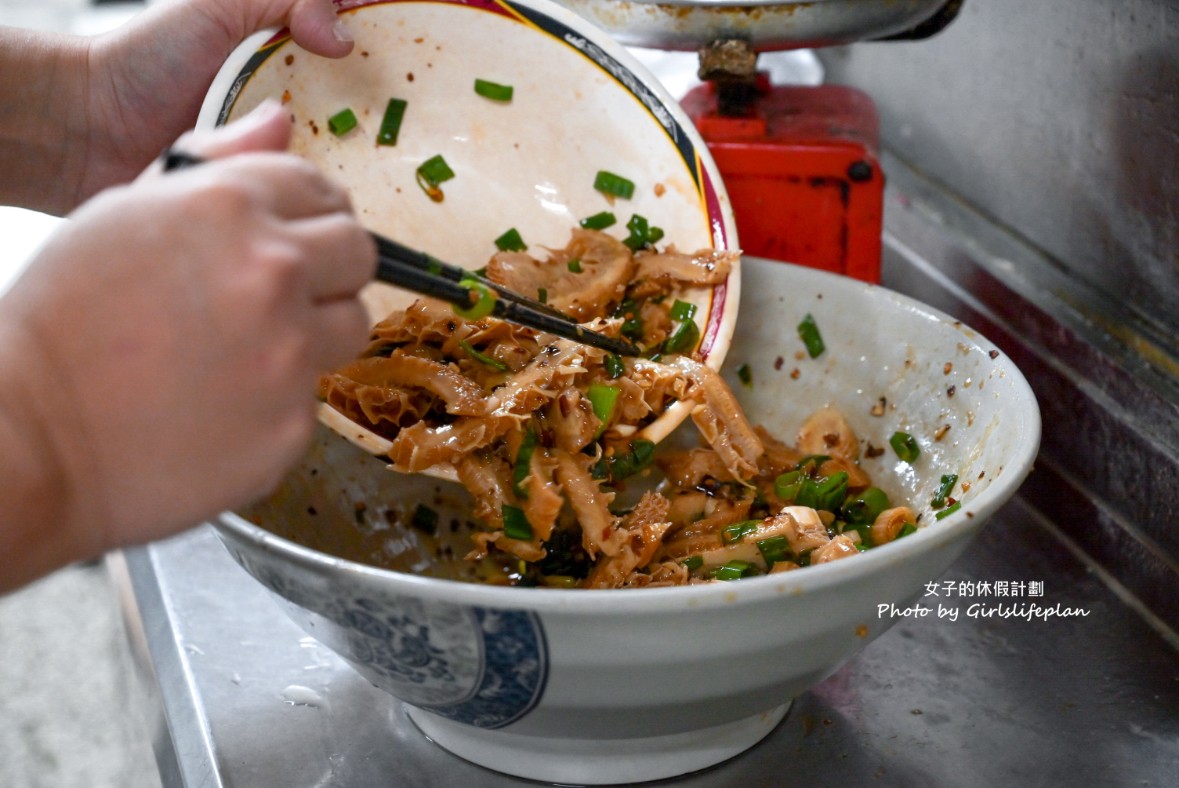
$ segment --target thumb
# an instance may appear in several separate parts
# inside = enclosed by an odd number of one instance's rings
[[[247,152],[266,151],[283,151],[288,147],[291,135],[290,117],[278,101],[267,99],[246,116],[227,125],[210,131],[192,132],[183,136],[176,144],[177,149],[205,158],[219,158]]]

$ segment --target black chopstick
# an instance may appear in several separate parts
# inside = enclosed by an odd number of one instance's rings
[[[517,293],[461,267],[441,261],[423,252],[412,249],[376,233],[370,233],[378,247],[378,267],[375,275],[376,279],[465,308],[472,307],[473,288],[460,283],[466,280],[473,280],[493,292],[495,296],[491,314],[501,319],[588,345],[622,356],[641,356],[642,350],[627,340],[607,336],[584,327],[562,313],[540,302]],[[203,163],[205,159],[170,148],[162,156],[164,171],[180,169]]]

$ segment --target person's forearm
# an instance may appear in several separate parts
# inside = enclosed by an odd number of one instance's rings
[[[53,385],[18,357],[17,346],[23,345],[11,326],[0,326],[0,399],[0,595],[68,563],[88,557],[101,550],[101,539],[79,538],[67,476],[56,455],[49,435],[50,427],[39,414],[38,407],[50,397],[50,393],[33,390],[33,379],[40,377],[41,386]]]
[[[88,119],[85,111],[87,40],[83,38],[0,26],[0,195],[0,204],[20,206],[59,215],[69,211],[77,202],[81,175],[84,171]]]

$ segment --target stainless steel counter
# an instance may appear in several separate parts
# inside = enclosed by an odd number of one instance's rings
[[[1009,504],[921,604],[935,611],[924,617],[907,616],[827,680],[797,699],[785,721],[755,749],[717,768],[672,782],[686,786],[891,785],[905,786],[1088,785],[1165,786],[1179,782],[1179,661],[1175,650],[1087,566],[1020,500]],[[280,788],[295,786],[502,786],[528,784],[469,765],[432,744],[415,729],[398,701],[374,688],[285,617],[268,593],[233,563],[210,529],[127,554],[127,577],[134,592],[166,724],[156,742],[164,786]],[[997,616],[1008,607],[1034,605],[1082,610],[1086,615],[1048,619]],[[999,596],[994,592],[998,583],[1041,583],[1042,596]],[[962,596],[962,582],[990,584],[990,593]],[[957,619],[938,618],[938,608],[956,612]]]

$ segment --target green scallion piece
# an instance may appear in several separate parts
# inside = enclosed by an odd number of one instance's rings
[[[805,506],[818,510],[824,510],[833,512],[838,511],[847,494],[848,480],[848,474],[842,470],[828,477],[817,479],[807,479],[803,481],[796,500],[798,505]]]
[[[629,248],[635,251],[654,244],[663,238],[664,232],[660,227],[651,226],[646,218],[635,213],[626,225],[629,232],[628,237],[622,241]]]
[[[898,533],[895,539],[897,539],[911,535],[917,532],[917,527],[911,523],[906,523]]]
[[[543,304],[547,304],[548,296],[548,292],[546,288],[538,288],[537,300]]]
[[[634,182],[621,176],[605,170],[597,171],[594,182],[594,189],[611,196],[629,199],[633,197],[635,186]]]
[[[884,491],[876,487],[869,487],[858,495],[844,503],[842,511],[844,518],[853,525],[868,524],[873,523],[878,515],[889,507],[889,498]]]
[[[567,261],[567,270],[572,273],[582,273],[583,270],[580,259],[576,258]]]
[[[810,358],[816,358],[824,352],[825,346],[816,322],[813,316],[809,312],[797,326],[798,334],[804,345]]]
[[[399,133],[407,106],[407,102],[401,99],[391,98],[387,103],[377,135],[377,144],[381,146],[392,146],[396,145]]]
[[[535,430],[530,427],[524,433],[522,441],[517,453],[513,467],[513,490],[520,499],[528,499],[528,489],[522,485],[529,474],[531,461],[537,442],[537,435]]]
[[[741,541],[744,536],[755,531],[762,522],[759,520],[748,520],[728,525],[721,530],[722,543],[727,545],[736,543]]]
[[[526,541],[533,539],[533,530],[522,509],[504,503],[501,507],[505,535],[512,539]]]
[[[342,136],[355,128],[358,124],[357,117],[351,108],[346,108],[333,115],[328,119],[328,127],[331,133],[337,136]]]
[[[618,355],[612,354],[607,354],[604,360],[603,365],[609,379],[616,379],[622,376],[625,372],[625,366],[623,360]]]
[[[861,524],[856,524],[850,528],[858,533],[860,538],[860,547],[867,548],[875,546],[871,534],[871,525],[866,523]]]
[[[527,245],[516,228],[511,228],[495,240],[495,246],[502,251],[522,251],[527,249]]]
[[[507,372],[511,370],[507,365],[495,358],[478,351],[465,340],[460,340],[459,344],[462,349],[475,360],[483,364],[502,372]]]
[[[796,470],[784,473],[775,478],[774,485],[775,494],[784,502],[793,502],[798,496],[802,484],[805,479],[804,471]]]
[[[418,184],[427,195],[435,202],[441,202],[444,196],[438,187],[442,183],[455,177],[455,174],[440,154],[429,159],[419,166],[416,171],[416,177]]]
[[[617,222],[616,216],[612,212],[604,211],[582,219],[579,223],[582,228],[593,230],[602,230],[611,226]]]
[[[655,444],[645,439],[636,439],[631,444],[631,451],[624,454],[616,454],[610,458],[606,466],[605,475],[600,477],[595,474],[594,478],[607,478],[612,482],[616,482],[638,473],[651,465],[654,458]]]
[[[913,436],[905,432],[897,431],[890,437],[889,442],[894,451],[901,460],[910,464],[916,461],[920,454],[920,448],[917,442]]]
[[[756,541],[757,547],[766,563],[767,567],[772,567],[774,563],[790,560],[792,553],[788,540],[785,536],[774,536]]]
[[[501,102],[508,102],[512,99],[514,90],[512,86],[497,83],[477,78],[474,82],[474,87],[475,93],[485,98]]]
[[[608,426],[614,415],[618,398],[620,394],[620,389],[609,385],[598,383],[592,383],[586,392],[594,414],[600,420],[600,425],[594,437],[600,436]]]
[[[744,386],[752,386],[753,380],[752,368],[747,364],[742,364],[737,368],[736,373],[739,380]]]
[[[954,474],[941,475],[939,487],[931,501],[931,506],[935,509],[940,509],[944,507],[958,480],[958,476]]]
[[[731,560],[713,569],[710,574],[716,579],[726,581],[738,580],[745,576],[752,570],[753,566],[751,563],[741,560]]]
[[[487,316],[493,312],[496,299],[496,294],[482,282],[472,278],[464,278],[459,282],[460,286],[469,288],[472,300],[470,307],[464,308],[455,305],[453,308],[456,314],[468,320],[477,320]]]
[[[700,338],[699,328],[693,319],[687,319],[682,321],[665,341],[663,348],[663,353],[687,353],[694,349]]]
[[[437,512],[429,507],[419,503],[415,508],[411,516],[410,525],[414,528],[426,534],[431,536],[436,534],[439,520],[439,516]]]
[[[960,510],[961,506],[961,501],[956,501],[955,503],[935,513],[936,520],[941,520]]]
[[[703,557],[697,554],[689,556],[681,561],[680,563],[690,571],[700,568],[703,564]]]
[[[698,308],[695,304],[677,299],[669,311],[670,317],[674,320],[681,321],[694,318]]]
[[[832,458],[828,455],[806,455],[797,462],[796,466],[799,470],[808,471],[807,465],[812,467],[808,470],[817,472],[818,468],[825,462]]]

